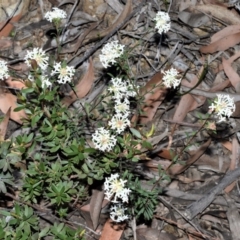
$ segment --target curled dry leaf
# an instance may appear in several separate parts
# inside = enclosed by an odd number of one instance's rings
[[[7,130],[7,128],[10,116],[11,108],[11,106],[6,113],[3,120],[0,122],[0,142],[3,141],[4,141]]]
[[[5,80],[5,82],[8,86],[8,87],[16,89],[21,89],[26,87],[25,82],[21,79],[16,79],[11,77],[7,77],[9,78]]]
[[[135,114],[132,119],[132,123],[139,121],[141,124],[145,124],[153,119],[154,116],[157,110],[157,109],[164,99],[166,95],[167,90],[166,87],[162,86],[162,79],[163,75],[161,72],[157,72],[147,83],[145,86],[141,88],[140,93],[141,96],[144,97],[144,105],[142,109],[144,115],[138,116]]]
[[[90,59],[88,69],[86,73],[79,83],[75,86],[75,90],[76,94],[72,90],[69,94],[69,96],[64,97],[62,101],[63,104],[67,106],[68,106],[78,99],[78,98],[82,99],[81,98],[85,97],[90,90],[93,82],[94,80],[94,69],[92,59]],[[77,93],[77,97],[76,95]]]

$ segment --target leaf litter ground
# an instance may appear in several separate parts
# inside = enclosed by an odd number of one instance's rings
[[[159,177],[159,166],[169,174],[171,182],[163,181],[158,184],[163,189],[152,222],[137,222],[133,220],[126,224],[112,224],[105,212],[105,202],[103,192],[93,188],[89,203],[76,204],[66,222],[70,224],[79,223],[86,227],[87,237],[91,239],[159,239],[238,239],[240,235],[239,196],[238,180],[240,176],[239,163],[240,99],[239,95],[240,87],[239,67],[240,15],[237,9],[226,1],[166,1],[111,1],[68,1],[30,1],[27,12],[21,20],[15,22],[11,37],[7,37],[5,31],[0,32],[1,57],[9,62],[12,69],[17,72],[18,79],[24,79],[24,71],[26,67],[22,60],[28,46],[41,47],[50,52],[56,49],[52,31],[52,25],[43,19],[43,14],[54,6],[61,6],[70,14],[64,28],[61,56],[78,69],[75,84],[75,92],[68,88],[62,90],[64,96],[62,102],[65,106],[81,110],[85,102],[92,104],[104,89],[107,77],[98,58],[101,48],[111,37],[133,49],[134,56],[130,63],[132,75],[138,82],[145,106],[141,109],[146,115],[139,116],[133,109],[132,116],[132,124],[137,122],[143,125],[141,131],[149,133],[148,140],[154,147],[146,152],[148,157],[137,164],[136,171],[142,178],[142,185],[146,180]],[[16,105],[16,92],[25,85],[10,79],[1,84],[0,108],[5,118],[0,127],[2,137],[8,138],[22,133],[21,122],[24,112],[13,112]],[[226,93],[235,99],[236,109],[233,115],[228,121],[215,125],[216,119],[211,119],[213,123],[208,129],[201,128],[211,101],[215,98],[217,93]],[[181,87],[176,91],[157,88],[163,79],[162,69],[169,69],[173,65],[182,75]],[[160,35],[155,32],[153,18],[159,9],[169,11],[171,19],[171,30],[166,34]],[[10,207],[17,196],[17,191],[14,195],[6,194],[2,202]],[[181,162],[173,163],[175,155],[180,158]],[[50,216],[50,222],[58,221]],[[46,224],[43,217],[41,224]]]

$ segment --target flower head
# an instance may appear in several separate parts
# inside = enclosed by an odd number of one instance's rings
[[[56,19],[65,19],[67,16],[66,12],[56,7],[55,8],[54,6],[53,11],[50,11],[45,14],[45,19],[46,19],[51,22],[52,22]]]
[[[52,84],[48,77],[44,75],[42,75],[41,78],[42,84],[42,88],[46,87],[44,86],[48,87],[52,86]]]
[[[112,78],[111,81],[112,85],[108,88],[108,91],[111,93],[113,93],[113,98],[116,100],[120,100],[124,97],[134,97],[136,95],[136,91],[134,91],[133,85],[128,81],[130,80],[123,80],[120,78]]]
[[[163,80],[163,84],[168,88],[172,88],[170,87],[176,88],[180,83],[181,81],[182,80],[177,78],[178,72],[176,69],[172,68],[166,71],[162,71],[162,72],[164,75],[162,79]]]
[[[5,61],[0,60],[0,79],[3,80],[4,80],[4,79],[9,77],[7,64],[6,63]]]
[[[156,25],[155,28],[158,29],[158,33],[161,34],[164,32],[165,34],[168,30],[169,31],[171,25],[170,20],[169,14],[165,12],[160,11],[155,15],[157,16],[153,19],[156,21]]]
[[[111,129],[116,130],[117,133],[119,134],[123,132],[126,128],[126,127],[130,126],[130,122],[127,118],[127,116],[121,114],[117,114],[112,117],[111,121],[108,122],[109,126],[111,126]]]
[[[93,133],[92,140],[96,148],[103,151],[109,151],[115,146],[116,142],[116,137],[111,135],[109,131],[103,128],[98,128],[94,134]]]
[[[110,209],[111,213],[110,211],[110,217],[113,221],[117,222],[121,222],[127,220],[129,218],[126,214],[125,216],[125,210],[126,212],[127,208],[125,208],[121,205],[123,204],[119,204],[112,206]]]
[[[126,98],[122,101],[121,99],[117,99],[115,100],[115,104],[114,108],[116,113],[119,114],[121,114],[127,117],[130,113],[130,105],[129,105],[130,103],[128,99]]]
[[[127,180],[121,180],[123,179],[119,178],[119,174],[115,173],[117,174],[113,174],[108,178],[106,178],[106,180],[104,183],[104,188],[106,197],[105,198],[109,200],[111,200],[111,199],[114,194],[114,200],[113,198],[112,202],[118,202],[117,198],[122,199],[123,202],[128,202],[128,195],[130,194],[131,190],[127,188],[124,188],[126,181]]]
[[[235,110],[235,106],[234,99],[232,98],[228,95],[221,94],[217,94],[217,98],[214,101],[209,108],[211,112],[215,112],[219,118],[219,122],[225,121],[226,119],[226,117],[230,117],[233,113]]]
[[[99,55],[100,60],[105,69],[106,68],[112,64],[114,64],[116,62],[116,58],[120,57],[123,53],[124,45],[118,44],[118,41],[113,41],[111,42],[106,44],[101,51],[102,54]]]
[[[31,51],[27,51],[27,54],[24,59],[25,59],[25,61],[30,68],[31,64],[31,60],[35,60],[40,68],[43,70],[46,70],[48,66],[48,60],[49,58],[44,51],[40,48],[33,48],[33,50]]]
[[[56,74],[58,74],[58,80],[57,78],[58,83],[63,84],[65,84],[67,82],[71,82],[73,75],[74,77],[75,70],[73,66],[62,66],[62,63],[59,62],[54,64],[54,68],[51,73],[52,76]]]

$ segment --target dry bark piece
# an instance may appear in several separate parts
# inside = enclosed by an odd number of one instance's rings
[[[195,202],[188,206],[185,211],[185,216],[190,219],[192,219],[200,213],[210,205],[218,194],[222,192],[223,188],[224,189],[238,178],[240,177],[240,168],[238,168],[236,169],[228,172],[221,180],[218,184],[207,192],[203,197],[199,199]]]

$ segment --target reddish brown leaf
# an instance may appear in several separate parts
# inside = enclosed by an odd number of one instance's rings
[[[5,84],[6,82],[8,86],[12,88],[19,89],[25,88],[26,86],[24,82],[25,81],[23,81],[20,79],[15,79],[11,77],[9,77],[9,78],[5,80]]]
[[[0,87],[0,108],[2,112],[6,114],[8,111],[10,107],[11,109],[10,118],[15,121],[21,124],[22,123],[22,119],[27,117],[25,112],[22,110],[18,112],[14,112],[14,110],[17,106],[17,98],[7,90]]]
[[[124,230],[126,224],[125,223],[119,224],[115,223],[111,220],[110,219],[105,223],[100,239],[98,240],[119,240],[121,237]]]
[[[103,200],[104,196],[104,192],[102,191],[97,190],[93,189],[91,198],[90,203],[90,214],[93,225],[93,229],[95,230],[97,228],[99,220],[99,218],[102,207]]]
[[[4,117],[4,118],[0,123],[0,141],[3,141],[5,138],[6,133],[9,120],[10,117],[11,107],[10,107]]]
[[[78,99],[77,98],[78,95],[78,98],[82,98],[85,97],[90,90],[93,82],[94,80],[94,71],[92,59],[90,59],[88,69],[86,73],[79,83],[75,86],[75,93],[76,91],[77,97],[75,94],[74,91],[71,91],[69,95],[63,98],[62,103],[67,106],[68,106]]]
[[[223,51],[229,48],[234,46],[240,42],[240,33],[235,33],[237,34],[230,35],[223,38],[212,43],[207,46],[204,46],[200,48],[200,51],[203,53],[213,53],[219,51]]]
[[[240,24],[240,20],[239,16],[236,12],[230,11],[227,7],[218,5],[216,4],[208,4],[204,5],[202,4],[198,4],[198,5],[190,7],[191,10],[195,10],[201,12],[203,12],[207,14],[222,20],[224,22],[231,24],[231,25]]]
[[[211,43],[215,42],[221,39],[230,35],[232,35],[240,32],[240,26],[239,24],[237,25],[231,25],[226,27],[214,34],[213,35],[211,38]]]
[[[157,72],[147,83],[142,89],[141,87],[140,93],[144,98],[144,102],[145,104],[142,110],[144,112],[144,116],[139,116],[139,117],[135,115],[132,119],[132,122],[137,122],[137,119],[139,119],[140,123],[144,124],[152,120],[154,116],[159,105],[161,104],[165,97],[167,90],[164,86],[161,86],[163,74],[161,72]]]
[[[211,139],[210,139],[205,143],[197,150],[193,156],[188,159],[184,165],[178,164],[173,165],[168,171],[169,174],[171,175],[175,175],[179,174],[183,172],[188,168],[196,161],[200,158],[201,155],[203,155],[207,148],[210,144],[211,143]]]
[[[235,136],[232,141],[232,151],[231,160],[229,168],[229,170],[235,170],[233,169],[238,168],[239,162],[238,158],[239,154],[239,149],[240,147],[237,139],[236,138]],[[228,193],[235,187],[236,181],[232,183],[227,187],[226,187],[224,191],[227,193]]]

